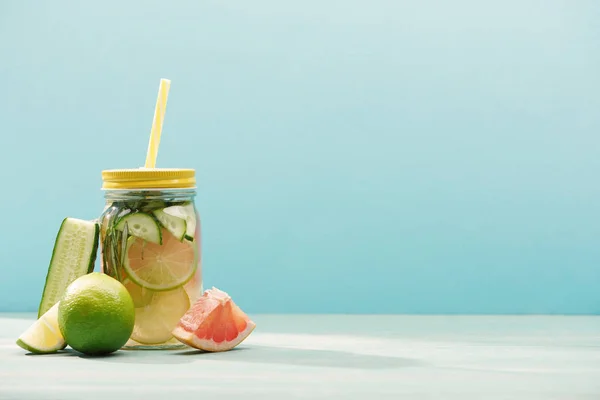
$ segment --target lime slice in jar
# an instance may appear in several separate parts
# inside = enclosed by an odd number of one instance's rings
[[[177,325],[182,316],[185,314],[190,307],[190,302],[188,296],[183,288],[179,288],[174,290],[165,292],[154,292],[151,300],[147,305],[135,309],[135,325],[131,338],[137,342],[148,345],[162,344],[172,338],[172,331]]]
[[[162,245],[146,241],[140,238],[132,236],[128,239],[124,265],[125,270],[129,278],[136,284],[144,288],[156,291],[166,291],[181,287],[193,277],[197,267],[197,255],[193,243],[186,240],[182,242],[162,227]]]
[[[122,283],[128,291],[133,301],[136,308],[143,307],[149,304],[152,300],[154,292],[138,285],[126,276],[122,281]]]

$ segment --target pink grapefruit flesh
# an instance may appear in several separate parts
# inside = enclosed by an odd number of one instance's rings
[[[213,287],[203,294],[181,319],[172,333],[178,340],[190,346],[204,351],[215,352],[231,350],[247,338],[252,332],[256,325],[233,301],[227,293]]]

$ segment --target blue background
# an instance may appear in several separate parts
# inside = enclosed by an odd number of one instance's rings
[[[457,313],[599,313],[600,301],[600,3],[596,1],[475,1],[313,0],[292,2],[271,0],[103,1],[0,1],[0,162],[2,226],[0,253],[0,311],[36,310],[57,229],[63,217],[96,218],[103,208],[100,170],[143,165],[159,80],[168,77],[172,83],[158,166],[197,168],[199,186],[197,204],[203,219],[205,284],[225,289],[248,312]]]

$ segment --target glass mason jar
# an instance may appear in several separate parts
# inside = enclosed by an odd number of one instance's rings
[[[172,337],[171,332],[188,309],[202,294],[200,219],[195,206],[195,171],[186,169],[131,169],[127,170],[108,170],[102,172],[106,204],[99,221],[101,229],[101,267],[103,272],[120,281],[129,291],[135,306],[135,326],[130,339],[124,347],[142,349],[180,348],[185,346]]]

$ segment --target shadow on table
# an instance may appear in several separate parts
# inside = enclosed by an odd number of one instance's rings
[[[105,355],[93,356],[81,353],[69,348],[56,353],[50,354],[39,354],[27,353],[26,356],[39,357],[77,357],[85,360],[115,363],[134,364],[182,364],[195,362],[193,359],[185,360],[180,358],[170,357],[176,352],[172,350],[123,350]]]
[[[413,367],[425,365],[420,360],[396,357],[374,355],[358,354],[349,352],[328,350],[316,350],[272,347],[264,346],[250,346],[248,347],[241,347],[228,352],[220,353],[207,353],[196,350],[181,351],[176,353],[177,358],[186,358],[195,356],[222,361],[227,361],[270,364],[277,364],[298,366],[317,367],[363,369],[384,369]]]
[[[229,362],[272,364],[312,367],[320,367],[354,369],[386,369],[403,368],[423,366],[424,362],[414,359],[386,356],[359,354],[341,351],[283,348],[253,345],[246,347],[239,347],[226,352],[212,353],[195,350],[125,350],[101,356],[89,356],[70,349],[66,349],[54,354],[42,355],[26,354],[35,357],[78,357],[85,360],[116,363],[133,364],[181,364],[214,360]]]

